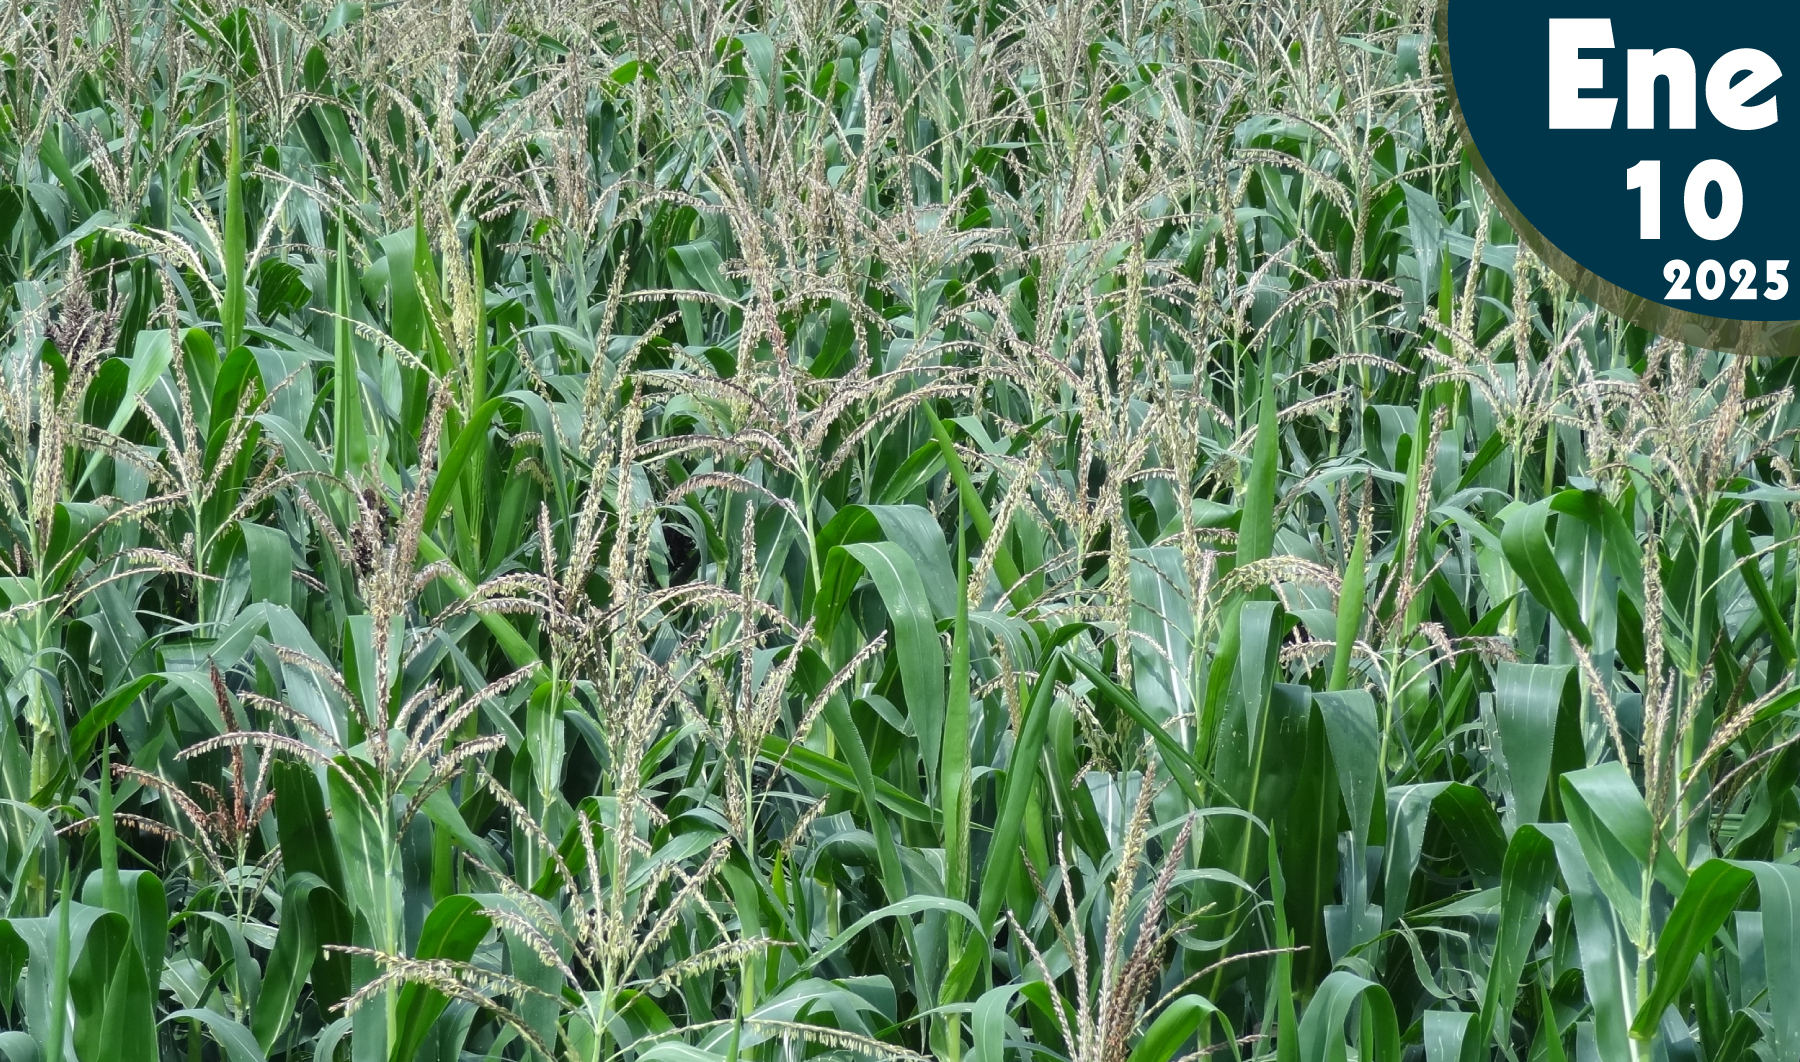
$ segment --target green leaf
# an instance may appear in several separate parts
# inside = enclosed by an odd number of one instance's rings
[[[1709,859],[1693,872],[1657,938],[1655,953],[1656,978],[1637,1011],[1631,1027],[1632,1036],[1648,1040],[1656,1030],[1664,1012],[1687,985],[1693,961],[1736,909],[1739,901],[1756,877],[1752,871],[1721,859]]]
[[[1655,833],[1650,814],[1626,768],[1614,760],[1604,764],[1563,775],[1561,781],[1565,810],[1594,877],[1633,939],[1645,939],[1642,921],[1643,875],[1655,845],[1655,876],[1670,892],[1679,896],[1687,877],[1679,861]]]
[[[419,256],[420,234],[417,227],[407,227],[383,237],[379,241],[385,260],[387,275],[389,321],[388,335],[414,354],[424,352],[426,320],[415,268]]]
[[[941,839],[945,854],[945,893],[954,899],[966,900],[970,883],[972,790],[971,759],[971,654],[967,583],[969,576],[966,535],[959,512],[956,538],[958,549],[955,613],[951,631],[952,643],[938,792],[944,811]],[[960,957],[962,940],[960,933],[953,934],[949,949]]]
[[[401,906],[399,885],[389,831],[383,829],[379,818],[386,810],[367,806],[362,791],[337,769],[327,773],[327,788],[330,796],[332,821],[349,905],[354,913],[367,921],[378,947],[394,948],[398,947],[398,916]],[[340,758],[337,762],[347,771],[358,770],[359,762]]]
[[[827,556],[832,548],[855,543],[887,541],[899,546],[913,561],[929,602],[932,614],[941,621],[955,616],[959,581],[952,569],[944,534],[937,520],[929,510],[915,505],[849,505],[840,510],[817,534],[817,547],[821,557]]]
[[[924,444],[914,451],[893,475],[885,479],[877,496],[877,503],[884,505],[897,505],[946,470],[941,450],[933,440]]]
[[[1398,1025],[1390,995],[1381,986],[1340,969],[1327,977],[1318,989],[1301,1020],[1299,1033],[1301,1062],[1346,1062],[1350,1054],[1344,1026],[1357,1003],[1361,1002],[1363,1035],[1359,1039],[1358,1058],[1367,1062],[1399,1062],[1401,1056]]]
[[[1486,979],[1486,988],[1480,1012],[1479,1042],[1484,1043],[1488,1037],[1503,1047],[1510,1043],[1513,1011],[1521,977],[1543,919],[1543,910],[1556,879],[1557,867],[1554,843],[1541,831],[1530,824],[1519,826],[1507,847],[1501,875],[1500,918],[1496,942]]]
[[[140,677],[114,691],[88,711],[70,732],[70,758],[78,763],[84,759],[96,739],[124,713],[143,693],[162,679],[162,675],[154,674]]]
[[[1642,558],[1641,549],[1624,514],[1598,490],[1570,490],[1558,491],[1550,500],[1550,508],[1581,520],[1600,533],[1603,561],[1620,582],[1620,587],[1637,606],[1641,607],[1644,601]]]
[[[38,1062],[42,1058],[37,1042],[24,1032],[13,1030],[0,1033],[0,1053],[4,1053],[6,1062]]]
[[[1210,1002],[1201,995],[1189,993],[1174,1000],[1159,1014],[1130,1053],[1128,1062],[1169,1062],[1178,1055],[1179,1048],[1216,1017],[1223,1026],[1224,1018]]]
[[[1500,432],[1494,432],[1489,434],[1474,458],[1465,467],[1455,489],[1459,492],[1475,484],[1477,477],[1507,449],[1507,436]]]
[[[1053,652],[1043,664],[1010,756],[988,860],[981,879],[979,931],[985,940],[992,937],[1001,905],[1015,870],[1020,864],[1019,849],[1027,802],[1037,784],[1040,769],[1039,756],[1043,747],[1056,683],[1063,672],[1065,656]]]
[[[1585,990],[1594,1012],[1594,1035],[1602,1058],[1633,1058],[1629,1040],[1630,1007],[1635,991],[1637,952],[1606,895],[1600,887],[1574,830],[1569,824],[1542,824],[1536,828],[1555,845],[1558,863],[1571,903]]]
[[[1285,612],[1279,602],[1253,601],[1241,605],[1236,617],[1236,629],[1238,633],[1237,670],[1247,709],[1245,715],[1247,746],[1260,761],[1262,746],[1259,739],[1269,707],[1272,686],[1278,673],[1277,665],[1281,640],[1287,626]]]
[[[538,653],[513,625],[504,613],[487,609],[478,609],[480,621],[515,667],[531,667],[541,662]],[[428,533],[419,538],[419,557],[426,564],[442,565],[443,578],[457,598],[465,600],[475,595],[477,587],[456,567]]]
[[[151,992],[142,958],[135,945],[132,927],[122,915],[106,911],[92,921],[69,971],[69,997],[75,1013],[73,1045],[80,1062],[157,1062]]]
[[[56,177],[68,198],[73,211],[72,220],[82,220],[95,211],[89,197],[89,189],[75,175],[60,144],[60,123],[53,123],[43,136],[37,154],[38,158]]]
[[[240,521],[250,572],[252,600],[272,603],[284,607],[291,607],[293,600],[291,591],[294,584],[293,569],[293,552],[287,532],[281,528],[265,526],[248,521]]]
[[[1117,710],[1123,712],[1153,740],[1169,765],[1175,779],[1194,807],[1205,807],[1206,803],[1195,782],[1195,778],[1207,778],[1207,773],[1197,760],[1168,733],[1164,725],[1156,720],[1142,707],[1134,696],[1115,683],[1095,665],[1079,655],[1071,654],[1065,659],[1093,685],[1096,694]]]
[[[470,896],[459,894],[447,897],[435,904],[423,924],[414,957],[420,960],[440,959],[468,963],[476,947],[494,924],[480,903]],[[410,1062],[418,1052],[430,1027],[448,1004],[447,997],[425,983],[412,982],[402,986],[395,1012],[397,1022],[389,1062]]]
[[[456,435],[448,454],[439,467],[427,497],[422,525],[427,528],[433,527],[453,498],[462,472],[477,455],[484,452],[488,447],[487,426],[502,404],[502,399],[496,398],[485,402],[471,414],[469,420]]]
[[[568,514],[569,474],[563,458],[556,417],[543,397],[530,390],[512,390],[499,397],[518,404],[529,414],[541,440],[543,465],[549,473],[555,502],[554,513],[560,517]]]
[[[162,1023],[185,1020],[196,1021],[205,1026],[218,1044],[222,1047],[229,1062],[267,1062],[254,1037],[244,1026],[219,1012],[206,1009],[184,1009],[173,1012],[162,1019]]]
[[[1555,782],[1565,772],[1583,767],[1585,754],[1580,744],[1580,688],[1572,665],[1522,664],[1502,661],[1496,667],[1494,680],[1496,717],[1501,750],[1505,757],[1512,810],[1518,825],[1538,822],[1548,792],[1552,812],[1559,807]]]
[[[1531,504],[1510,506],[1500,514],[1506,520],[1500,537],[1507,562],[1532,593],[1582,645],[1591,646],[1593,638],[1580,613],[1579,605],[1558,562],[1547,533],[1552,499],[1547,498]]]
[[[1790,1001],[1800,1000],[1800,867],[1766,862],[1740,864],[1755,874],[1761,902],[1765,978],[1770,1004],[1767,1037],[1773,1057],[1784,1059],[1800,1056],[1800,1008]]]
[[[859,792],[859,784],[852,768],[802,745],[792,744],[774,735],[764,738],[762,746],[763,757],[767,762],[784,764],[785,768],[814,781],[833,786],[848,792]],[[919,822],[935,823],[939,815],[927,804],[906,794],[884,779],[873,779],[875,799],[883,806],[896,813]]]
[[[1005,546],[1005,527],[999,528],[1001,535],[997,538],[991,516],[955,446],[947,427],[927,403],[921,406],[958,490],[959,500],[991,555],[994,571],[1013,606],[1022,612],[1030,606],[1030,596],[1023,582],[1023,576],[1010,552]]]
[[[849,309],[842,301],[834,299],[831,303],[826,330],[819,351],[808,367],[808,372],[816,378],[826,378],[835,375],[844,365],[854,350],[855,330]]]
[[[319,950],[315,927],[313,892],[329,889],[316,874],[289,871],[282,895],[281,922],[264,970],[264,981],[251,1027],[260,1049],[265,1052],[271,1048],[292,1017]]]
[[[227,351],[235,351],[243,342],[247,301],[246,264],[246,243],[242,180],[243,158],[242,138],[235,91],[228,91],[226,103],[226,134],[225,187],[222,247],[223,270],[221,347]]]
[[[1460,783],[1451,783],[1433,798],[1432,809],[1455,841],[1465,865],[1481,887],[1491,887],[1500,883],[1507,846],[1507,841],[1498,817],[1486,796],[1474,787]]]
[[[1761,572],[1760,557],[1757,557],[1744,520],[1738,519],[1731,522],[1732,548],[1740,562],[1737,569],[1751,595],[1763,624],[1768,631],[1780,660],[1791,663],[1797,659],[1794,637]]]
[[[1273,510],[1276,496],[1279,449],[1278,409],[1275,391],[1275,358],[1265,351],[1261,360],[1257,429],[1249,467],[1243,486],[1236,565],[1240,568],[1271,555],[1274,538]]]
[[[979,934],[981,924],[974,909],[961,902],[938,896],[913,896],[900,899],[863,916],[833,937],[809,957],[803,969],[811,969],[840,950],[870,926],[886,918],[908,918],[912,915],[927,912],[938,912],[957,915],[974,927]]]
[[[332,472],[341,478],[353,470],[361,470],[369,463],[371,454],[369,440],[364,424],[363,391],[351,323],[351,277],[346,220],[340,220],[337,232],[333,294],[333,349],[334,363],[332,393],[333,403]]]
[[[1268,831],[1266,858],[1269,872],[1270,894],[1274,925],[1274,943],[1281,950],[1276,957],[1275,990],[1276,998],[1274,1018],[1277,1040],[1277,1062],[1298,1062],[1301,1056],[1300,1028],[1293,982],[1294,935],[1288,923],[1286,886],[1281,863],[1278,839],[1273,831]]]
[[[1266,732],[1268,747],[1250,810],[1270,825],[1279,842],[1287,900],[1287,919],[1295,945],[1306,948],[1294,957],[1295,985],[1303,993],[1319,981],[1345,950],[1368,939],[1375,929],[1366,906],[1366,884],[1359,883],[1350,890],[1342,909],[1331,902],[1338,892],[1338,826],[1344,814],[1336,766],[1324,714],[1309,688],[1279,682],[1272,687]],[[1246,878],[1255,872],[1247,858],[1234,869]]]
[[[1762,1031],[1751,1012],[1740,1010],[1734,1015],[1712,1057],[1712,1062],[1740,1062],[1747,1057],[1756,1057],[1751,1050],[1752,1045],[1762,1038]]]
[[[1426,1062],[1458,1062],[1464,1055],[1467,1046],[1477,1042],[1466,1039],[1474,1015],[1465,1011],[1446,1011],[1433,1009],[1423,1015],[1423,1037]]]
[[[689,280],[700,289],[727,301],[736,301],[738,294],[735,285],[724,277],[724,263],[717,246],[709,239],[674,247],[668,253],[670,263],[684,273]]]
[[[142,963],[147,985],[160,981],[169,932],[167,899],[163,883],[155,873],[144,870],[127,870],[118,873],[122,904],[118,912],[125,917],[131,928],[137,955]],[[83,885],[83,902],[97,907],[104,892],[104,881],[102,872],[94,872]]]
[[[1359,851],[1369,835],[1372,812],[1383,781],[1379,766],[1380,722],[1374,698],[1365,690],[1314,693],[1313,700],[1319,707],[1329,739],[1340,791]]]
[[[51,589],[59,589],[64,586],[82,563],[90,556],[89,551],[96,543],[90,535],[106,516],[105,509],[92,503],[58,502],[53,510],[51,532],[46,557],[53,567],[46,583]]]
[[[1362,626],[1367,574],[1368,526],[1359,526],[1351,553],[1347,560],[1340,592],[1334,637],[1333,655],[1328,684],[1328,690],[1337,691],[1348,688],[1352,652]]]
[[[1385,871],[1383,881],[1383,927],[1391,926],[1405,912],[1412,880],[1420,859],[1427,825],[1434,801],[1450,783],[1437,782],[1392,787],[1387,792],[1387,843],[1384,847]]]
[[[199,375],[209,363],[215,373],[210,398],[207,403],[210,413],[207,434],[206,463],[209,468],[216,467],[233,432],[241,405],[246,412],[253,411],[266,393],[257,356],[249,348],[237,347],[220,363],[210,335],[199,329],[188,329],[182,340],[182,350],[185,362]]]
[[[482,866],[499,871],[506,865],[486,839],[471,830],[459,807],[446,789],[439,788],[428,798],[420,808],[437,828],[448,832],[452,839],[477,858]],[[564,856],[570,860],[570,869],[577,869],[574,852]],[[554,874],[555,867],[546,867],[546,872]],[[572,847],[568,843],[572,838],[565,837],[565,847]]]
[[[971,1019],[971,1031],[973,1035],[973,1062],[1005,1062],[1005,1034],[1008,1021],[1007,1012],[1012,998],[1022,986],[1008,983],[988,990],[975,1002]]]
[[[840,690],[832,694],[823,710],[823,719],[838,744],[840,753],[847,760],[876,843],[883,888],[890,903],[904,899],[908,891],[890,826],[878,800],[876,784],[865,745],[851,715],[848,703]],[[798,669],[811,691],[822,691],[830,680],[831,672],[812,650],[805,649]]]
[[[891,542],[864,542],[835,547],[827,557],[819,601],[819,631],[829,641],[839,614],[859,576],[866,573],[884,601],[895,633],[895,647],[908,716],[918,737],[925,772],[934,790],[936,786],[943,729],[945,659],[937,633],[936,620],[916,565],[903,547]]]

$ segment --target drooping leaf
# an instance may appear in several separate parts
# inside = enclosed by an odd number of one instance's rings
[[[458,963],[467,963],[481,940],[494,925],[480,903],[469,895],[457,894],[440,900],[426,917],[414,955],[419,960],[445,960]],[[393,1045],[389,1056],[390,1062],[409,1062],[417,1053],[430,1027],[449,1002],[442,992],[425,983],[413,982],[401,988],[397,1005]]]

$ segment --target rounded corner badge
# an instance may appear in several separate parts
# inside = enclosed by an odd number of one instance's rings
[[[1572,3],[1567,0],[1440,0],[1438,29],[1452,105],[1476,169],[1509,222],[1545,262],[1583,293],[1628,320],[1667,337],[1710,347],[1770,353],[1800,352],[1800,8],[1800,4],[1766,1],[1702,5],[1655,0]]]

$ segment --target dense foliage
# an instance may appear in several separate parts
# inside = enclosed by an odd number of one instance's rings
[[[220,8],[193,0],[22,0],[1,27],[0,675],[11,725],[0,728],[0,1054],[27,1060],[786,1062],[837,1057],[1152,1062],[1195,1058],[1792,1062],[1800,1056],[1800,686],[1794,365],[1654,341],[1583,303],[1520,247],[1473,177],[1446,109],[1426,8],[1397,0],[829,5],[795,0],[424,0]]]

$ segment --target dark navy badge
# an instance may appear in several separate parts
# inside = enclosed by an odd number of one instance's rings
[[[1509,0],[1442,0],[1438,29],[1453,108],[1482,181],[1508,220],[1540,257],[1581,292],[1628,320],[1668,337],[1704,346],[1767,353],[1800,353],[1800,157],[1800,5],[1768,2],[1673,3],[1668,0]]]

